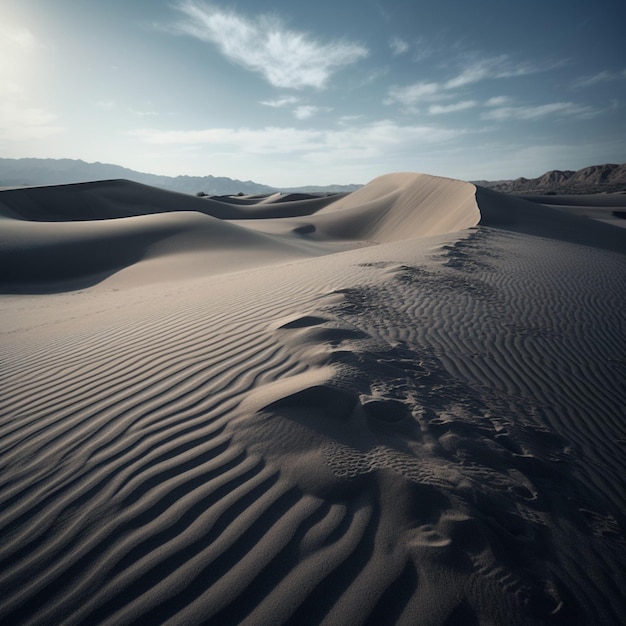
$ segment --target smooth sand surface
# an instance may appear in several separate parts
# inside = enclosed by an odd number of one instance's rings
[[[351,624],[464,625],[621,624],[626,611],[624,476],[626,373],[626,231],[579,214],[489,191],[464,182],[408,173],[383,176],[350,195],[195,198],[121,181],[0,191],[0,624]]]

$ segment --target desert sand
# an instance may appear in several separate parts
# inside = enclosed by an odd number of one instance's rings
[[[0,624],[196,624],[463,625],[620,624],[626,614],[624,459],[626,440],[626,229],[606,223],[626,208],[626,195],[598,195],[586,200],[518,199],[457,180],[406,173],[381,176],[351,195],[286,195],[196,198],[121,180],[4,190],[0,200]]]

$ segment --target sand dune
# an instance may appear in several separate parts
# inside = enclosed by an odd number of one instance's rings
[[[382,176],[353,194],[338,197],[276,196],[207,199],[182,196],[121,181],[0,192],[0,311],[3,333],[0,351],[0,622],[10,624],[591,624],[618,625],[626,612],[624,478],[626,230],[449,179],[412,174]]]
[[[560,210],[570,214],[588,217],[621,228],[626,228],[626,193],[580,195],[557,195],[523,196],[523,199]]]
[[[419,174],[390,174],[378,178],[362,188],[338,200],[321,210],[312,221],[326,236],[355,239],[371,240],[381,243],[457,231],[474,226],[478,223],[480,216],[475,197],[475,186],[469,183]]]
[[[268,197],[255,197],[221,196],[201,198],[182,193],[172,192],[125,180],[113,180],[42,187],[33,187],[0,191],[0,215],[35,221],[81,221],[109,219],[169,212],[193,211],[221,219],[235,219],[281,217],[293,215],[307,215],[333,201],[333,196],[313,197],[299,197],[297,202],[289,202],[287,209],[283,204],[278,208],[271,206],[275,202],[280,202],[283,198],[290,199],[290,194],[274,194]]]

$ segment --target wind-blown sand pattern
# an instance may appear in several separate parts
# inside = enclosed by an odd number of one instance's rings
[[[569,624],[619,624],[626,612],[624,484],[626,337],[626,231],[583,216],[505,196],[463,182],[415,174],[385,175],[350,195],[194,198],[120,180],[0,192],[0,313],[2,324],[0,383],[0,623],[13,624]]]

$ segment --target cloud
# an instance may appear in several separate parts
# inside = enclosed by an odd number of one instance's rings
[[[262,15],[252,20],[231,11],[226,11],[214,6],[191,0],[184,0],[176,6],[186,17],[174,27],[175,31],[214,44],[225,57],[247,69],[261,74],[274,87],[298,89],[312,87],[320,89],[325,87],[333,73],[368,56],[368,50],[362,44],[346,41],[333,41],[325,44],[305,33],[289,30],[278,17]]]
[[[258,154],[290,153],[321,146],[323,137],[321,131],[311,130],[303,130],[292,128],[267,127],[260,129],[238,128],[214,128],[180,131],[174,130],[138,129],[127,133],[143,142],[158,145],[207,145],[224,148],[228,151]]]
[[[372,123],[347,125],[338,129],[315,130],[286,127],[267,127],[259,129],[239,128],[213,128],[191,131],[140,129],[126,133],[142,142],[154,145],[204,145],[222,153],[235,154],[276,155],[280,154],[289,155],[297,154],[301,157],[315,158],[311,155],[324,155],[328,158],[338,154],[355,159],[362,159],[381,155],[390,149],[411,151],[419,147],[451,141],[468,132],[464,130],[424,125],[400,125],[390,120],[381,120]]]
[[[294,116],[298,119],[303,120],[311,118],[322,110],[321,108],[313,105],[302,105],[297,107],[293,112]]]
[[[298,119],[303,120],[308,119],[323,111],[330,111],[331,109],[327,107],[321,107],[313,105],[304,105],[304,104],[296,107],[293,111],[293,115]],[[268,101],[261,101],[260,104],[274,108],[282,108],[293,105],[299,102],[299,98],[290,96]]]
[[[133,114],[140,117],[148,117],[157,116],[160,114],[156,111],[150,110],[141,110],[135,109],[131,107],[129,111]]]
[[[377,0],[374,0],[371,2],[377,10],[380,16],[384,21],[389,22],[392,20],[392,16],[381,3],[376,1]]]
[[[501,79],[524,75],[538,70],[528,65],[522,64],[514,65],[509,62],[506,56],[478,60],[466,66],[460,73],[444,82],[418,82],[404,87],[394,86],[390,88],[384,103],[389,104],[398,103],[411,108],[420,102],[449,98],[454,90],[488,79]]]
[[[260,101],[260,104],[274,108],[280,108],[291,105],[296,104],[299,100],[299,98],[292,96],[288,96],[266,101]]]
[[[432,39],[424,36],[414,36],[412,39],[412,49],[411,60],[414,62],[419,63],[431,58],[435,55],[439,57],[447,57],[450,53],[450,47],[432,43]]]
[[[452,89],[482,81],[488,79],[502,79],[526,75],[538,71],[534,68],[526,64],[520,64],[514,65],[509,62],[506,54],[498,57],[488,58],[477,61],[464,68],[457,76],[445,82],[445,89]]]
[[[511,101],[510,97],[504,96],[496,96],[487,100],[484,105],[489,107],[500,106],[508,105]]]
[[[404,40],[398,37],[393,37],[389,42],[389,46],[392,51],[393,55],[396,56],[401,55],[405,53],[409,50],[409,44]]]
[[[487,120],[501,121],[509,119],[530,120],[537,120],[548,116],[557,114],[563,116],[589,117],[594,115],[595,111],[589,107],[580,106],[570,102],[559,102],[541,105],[519,106],[513,106],[497,107],[481,115],[482,119]]]
[[[33,49],[39,47],[39,43],[33,33],[28,29],[24,27],[10,26],[0,27],[0,40],[3,39],[24,50]]]
[[[100,100],[95,103],[95,107],[109,111],[114,109],[117,105],[116,101],[112,100]]]
[[[448,105],[431,105],[428,109],[429,114],[433,115],[449,113],[455,112],[468,109],[476,106],[477,102],[474,100],[467,100]]]
[[[579,78],[571,85],[575,88],[584,88],[593,86],[600,83],[611,82],[626,79],[626,68],[620,72],[602,71],[594,75]]]
[[[342,125],[349,125],[355,122],[364,118],[364,115],[360,114],[355,114],[351,115],[343,115],[338,118],[338,123]]]
[[[439,83],[418,82],[404,87],[393,86],[389,89],[387,97],[384,101],[385,104],[390,104],[399,103],[405,106],[409,107],[421,101],[431,99],[440,95],[442,87]]]

